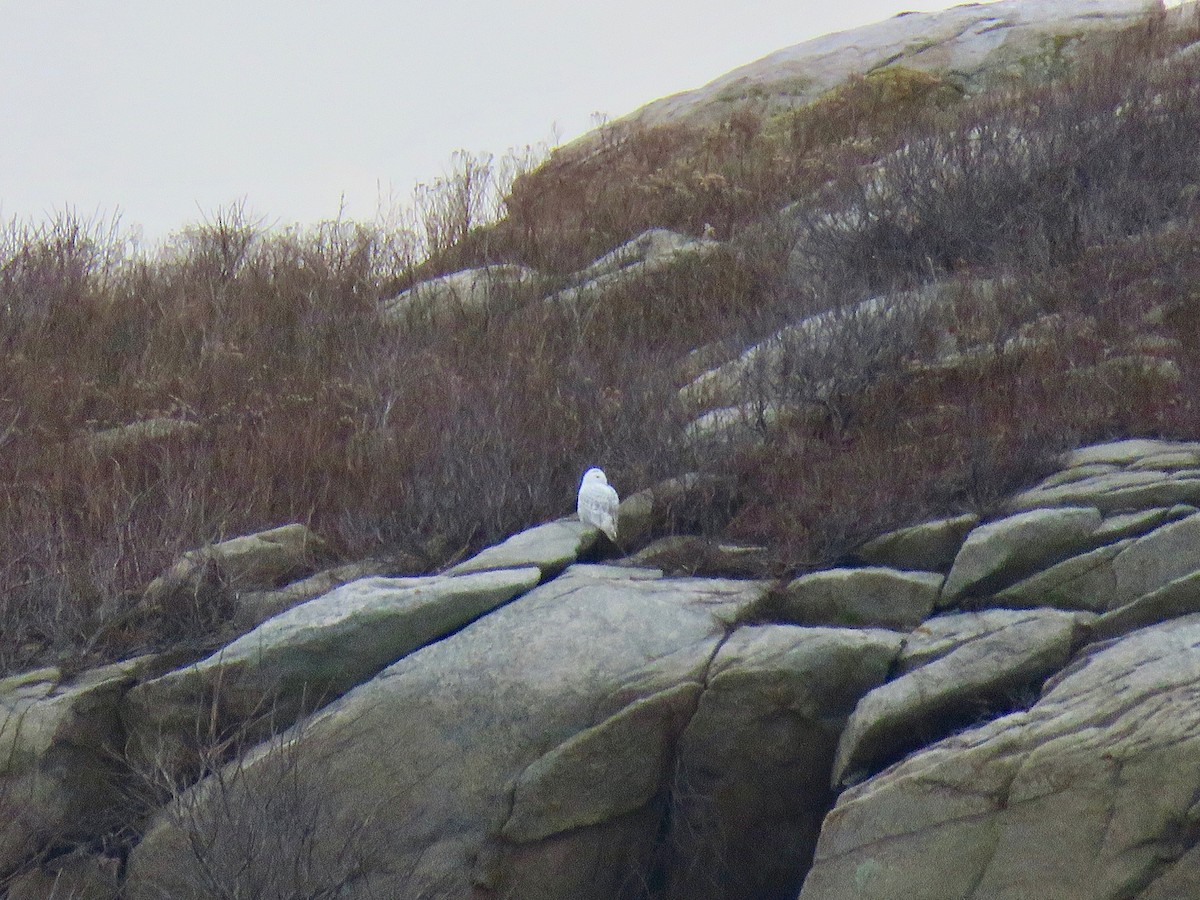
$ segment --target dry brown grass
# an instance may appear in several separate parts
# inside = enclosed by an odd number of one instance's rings
[[[1200,180],[1200,78],[1194,61],[1157,62],[1193,36],[1149,23],[1071,77],[966,100],[944,80],[895,69],[854,81],[807,108],[765,121],[749,107],[715,130],[671,128],[608,136],[600,154],[580,162],[560,156],[517,181],[494,222],[454,177],[426,199],[429,259],[419,264],[411,233],[334,222],[307,232],[267,232],[231,208],[184,232],[163,252],[140,253],[115,228],[66,217],[43,229],[11,224],[0,240],[0,671],[53,660],[115,657],[157,645],[179,629],[136,615],[139,591],[183,549],[291,521],[307,522],[349,557],[405,549],[438,563],[568,510],[580,470],[601,463],[625,493],[693,467],[736,476],[744,504],[729,533],[771,545],[791,569],[830,559],[879,529],[964,505],[985,509],[1054,450],[1085,439],[1131,434],[1200,435],[1196,406],[1200,237],[1195,216]],[[826,419],[787,415],[761,447],[696,455],[678,439],[686,415],[675,400],[678,361],[691,348],[719,342],[736,348],[800,316],[930,278],[958,278],[965,287],[952,328],[996,348],[1037,318],[1053,324],[1038,354],[993,360],[953,373],[912,370],[910,353],[847,347],[846,364],[874,366]],[[530,301],[511,315],[465,319],[454,330],[402,329],[381,321],[377,302],[418,277],[485,262],[522,262],[561,276],[652,224],[699,232],[706,223],[733,237],[725,251],[607,295],[582,314]],[[87,434],[160,417],[195,424],[177,435],[96,451]],[[1145,351],[1145,334],[1180,342],[1150,351],[1177,361],[1177,382],[1110,361]],[[980,278],[1004,283],[999,304],[971,300]],[[850,228],[823,215],[855,205],[869,213]],[[481,158],[459,160],[478,180]],[[803,398],[803,384],[773,386]]]

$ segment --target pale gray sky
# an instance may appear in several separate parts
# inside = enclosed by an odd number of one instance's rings
[[[371,219],[382,200],[408,198],[414,184],[439,175],[455,149],[494,152],[583,133],[595,111],[617,118],[658,97],[698,86],[740,65],[811,37],[874,22],[906,9],[938,10],[952,3],[891,0],[569,0],[519,3],[502,0],[105,0],[0,0],[0,218],[39,221],[68,207],[87,217],[120,214],[123,225],[142,227],[149,242],[238,200],[269,224],[314,223],[337,215],[343,196],[348,217]]]

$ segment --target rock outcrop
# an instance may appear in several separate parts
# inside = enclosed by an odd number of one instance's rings
[[[684,262],[702,260],[720,248],[719,242],[708,238],[693,238],[667,229],[657,228],[645,232],[611,251],[571,277],[569,286],[551,295],[546,302],[570,306],[588,298],[596,298],[621,286],[628,286]]]
[[[584,562],[599,548],[596,531],[568,518],[526,530],[439,575],[388,578],[346,567],[278,589],[295,602],[195,664],[140,659],[69,677],[50,669],[0,684],[7,715],[0,861],[17,896],[40,896],[57,884],[132,898],[292,895],[568,898],[781,898],[1136,897],[1142,900],[1186,896],[1200,880],[1195,855],[1200,663],[1200,512],[1147,485],[1176,484],[1195,461],[1195,446],[1138,439],[1066,453],[1058,469],[990,521],[964,514],[910,526],[867,542],[855,555],[877,564],[816,571],[784,583],[729,577],[667,577],[644,563],[696,554],[693,572],[716,560],[732,569],[758,548],[712,547],[684,534],[659,540],[615,566]],[[724,487],[687,476],[626,500],[639,541],[687,520],[689,503],[728,501]],[[166,792],[124,865],[109,845],[135,813],[128,798]],[[1145,478],[1118,503],[1087,482],[1131,473]],[[305,570],[276,562],[249,567],[270,582]]]
[[[125,741],[118,712],[124,692],[151,666],[148,659],[134,659],[70,677],[54,667],[0,680],[0,849],[0,878],[12,872],[23,862],[49,845],[81,840],[121,825],[123,772],[118,757]]]
[[[1062,900],[1120,897],[1160,900],[1193,896],[1200,881],[1200,853],[1196,849],[1195,799],[1200,786],[1200,736],[1196,723],[1200,618],[1193,616],[1140,630],[1119,641],[1090,649],[1050,684],[1034,706],[938,742],[843,795],[825,823],[813,867],[800,894],[801,900],[993,897],[1050,897]]]
[[[945,503],[938,517],[876,536],[819,571],[785,569],[780,547],[727,540],[712,523],[733,521],[753,465],[725,468],[736,475],[682,474],[626,497],[615,542],[572,517],[536,524],[436,573],[421,558],[343,561],[317,534],[298,522],[192,550],[151,583],[129,614],[211,624],[202,641],[91,670],[40,669],[0,681],[0,896],[125,898],[292,897],[572,900],[963,900],[1156,900],[1200,896],[1200,444],[1136,438],[1064,453],[1047,477],[982,512]],[[1030,313],[1024,324],[998,322],[1003,279],[962,287],[975,265],[964,259],[959,277],[868,299],[865,287],[837,310],[748,311],[745,332],[692,350],[673,385],[693,439],[761,437],[780,425],[835,421],[839,402],[878,386],[881,368],[926,385],[1001,360],[1016,367],[1076,336],[1094,350],[1089,365],[1158,373],[1148,383],[1183,378],[1174,343],[1131,345],[1106,356],[1100,317]],[[1001,0],[894,20],[787,49],[698,90],[646,106],[631,123],[723,122],[735,103],[768,115],[809,101],[847,77],[898,66],[941,74],[955,94],[1069,57],[1092,32],[1122,27],[1155,3],[1140,0]],[[431,279],[382,304],[383,334],[398,341],[515,312],[583,314],[700,280],[747,245],[652,228],[565,278],[500,263]],[[152,441],[181,443],[203,426],[182,420],[154,419],[77,438],[103,466]],[[988,292],[995,333],[945,327],[948,314]],[[900,193],[882,177],[919,143],[874,158],[863,188]],[[773,265],[800,271],[804,235],[785,230]],[[837,226],[869,211],[849,196],[820,225]],[[559,154],[603,153],[585,139]],[[1005,140],[1029,144],[1024,124]]]
[[[795,107],[809,102],[853,75],[863,75],[892,64],[920,71],[953,73],[968,89],[1028,71],[1030,67],[1053,64],[1056,54],[1068,53],[1088,32],[1116,30],[1132,24],[1148,10],[1163,7],[1152,0],[1057,0],[1033,4],[1001,0],[996,3],[959,5],[939,12],[904,12],[876,24],[823,36],[784,49],[732,71],[702,87],[657,100],[612,125],[619,127],[723,121],[738,103],[755,99],[768,113]],[[599,138],[587,136],[568,149],[586,153]]]
[[[491,314],[510,311],[518,302],[522,291],[536,280],[537,274],[521,265],[499,264],[464,270],[424,281],[381,303],[381,316],[386,321],[406,326],[445,327]]]
[[[143,605],[151,610],[176,612],[206,609],[210,612],[228,607],[232,613],[238,591],[271,589],[317,570],[322,562],[332,559],[333,554],[324,541],[305,525],[295,523],[248,535],[234,538],[186,553],[171,567],[152,581],[144,591]]]

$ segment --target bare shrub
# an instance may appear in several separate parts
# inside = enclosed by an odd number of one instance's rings
[[[1123,238],[1159,226],[1186,212],[1191,201],[1186,187],[1200,178],[1200,153],[1193,138],[1200,121],[1195,61],[1181,60],[1156,68],[1143,56],[1129,59],[1123,49],[1102,54],[1068,79],[1046,86],[981,98],[924,128],[912,129],[905,144],[873,165],[842,174],[843,185],[830,198],[837,212],[814,206],[800,214],[803,236],[796,260],[798,279],[823,278],[829,271],[857,274],[865,291],[929,275],[982,266],[1044,267],[1070,263],[1091,243]]]
[[[145,864],[154,875],[139,881],[139,896],[222,898],[226,900],[310,900],[341,896],[352,887],[356,896],[372,897],[369,877],[387,875],[394,882],[404,874],[395,870],[396,860],[377,829],[372,809],[343,810],[331,785],[331,773],[342,748],[332,744],[317,752],[304,742],[304,723],[282,735],[276,736],[229,761],[229,742],[212,743],[205,778],[191,787],[180,787],[171,779],[148,783],[148,796],[166,800],[150,824],[168,829],[168,839],[155,845],[156,857]],[[391,799],[381,795],[375,808],[382,809]]]

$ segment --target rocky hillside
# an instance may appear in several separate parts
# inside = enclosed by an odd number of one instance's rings
[[[511,184],[495,216],[475,218],[479,184],[496,174],[477,158],[425,199],[423,238],[331,222],[308,233],[269,233],[229,213],[149,257],[78,221],[9,231],[0,253],[0,661],[1,665],[0,890],[6,898],[685,898],[1162,900],[1200,895],[1196,816],[1200,664],[1200,264],[1200,13],[1116,0],[1004,1],[891,21],[791,48],[562,148]],[[569,515],[582,471],[601,464],[622,495],[616,542]]]

